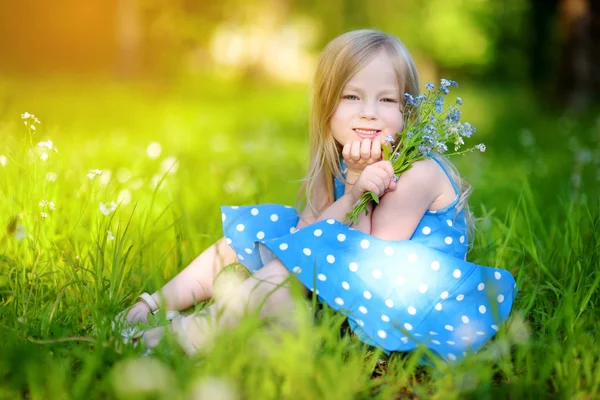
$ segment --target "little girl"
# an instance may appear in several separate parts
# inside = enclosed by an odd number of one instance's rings
[[[396,179],[390,161],[381,160],[386,136],[393,136],[403,128],[403,93],[419,94],[419,80],[414,61],[398,38],[373,30],[359,30],[343,34],[328,44],[320,58],[314,79],[310,120],[310,167],[303,189],[308,203],[300,215],[291,207],[274,204],[222,207],[224,237],[206,250],[158,292],[140,296],[141,301],[125,312],[127,322],[145,321],[149,312],[156,312],[160,300],[170,310],[184,309],[213,295],[213,279],[221,268],[238,260],[253,273],[236,291],[236,302],[265,316],[288,310],[292,303],[288,279],[297,279],[332,308],[347,316],[350,327],[362,341],[388,351],[412,351],[420,343],[445,360],[457,360],[470,351],[477,351],[492,337],[509,314],[515,293],[515,281],[508,271],[467,263],[469,214],[466,202],[470,189],[441,155],[431,154]],[[209,330],[236,323],[240,308],[219,309],[218,301],[201,314],[175,318],[170,327],[186,351],[193,353],[204,346]],[[355,227],[344,224],[344,218],[365,191],[371,191],[380,196],[380,204],[368,206],[368,214],[362,213]],[[157,328],[144,332],[143,339],[150,348],[158,343],[166,328]]]

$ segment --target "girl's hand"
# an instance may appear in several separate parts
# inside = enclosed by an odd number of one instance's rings
[[[135,323],[139,322],[148,323],[148,319],[147,317],[150,312],[150,310],[147,305],[143,302],[139,301],[126,311],[127,313],[125,318],[125,322],[131,323]]]
[[[392,191],[395,190],[397,184],[394,180],[394,172],[393,167],[390,161],[380,161],[370,165],[366,166],[353,186],[349,193],[355,202],[366,192],[373,192],[379,197],[388,191]]]
[[[358,176],[366,167],[382,160],[382,143],[380,138],[376,137],[374,140],[366,139],[350,142],[344,145],[342,152],[342,155],[347,166],[349,174]]]

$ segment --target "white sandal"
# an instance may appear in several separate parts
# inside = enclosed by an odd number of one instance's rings
[[[131,307],[129,307],[119,313],[111,323],[112,329],[115,330],[120,326],[120,333],[125,343],[128,343],[140,338],[145,331],[136,324],[138,323],[131,323],[126,321],[126,317]],[[150,294],[143,292],[138,298],[138,300],[144,303],[148,308],[151,314],[154,315],[158,314],[161,310]],[[170,310],[165,312],[165,319],[171,321],[180,316],[180,311]]]

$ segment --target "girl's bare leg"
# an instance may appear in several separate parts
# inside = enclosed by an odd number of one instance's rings
[[[214,304],[208,307],[202,312],[179,318],[174,321],[171,327],[182,346],[188,354],[192,354],[205,347],[215,334],[221,329],[234,326],[241,316],[246,312],[258,311],[261,317],[289,314],[293,309],[293,301],[288,283],[285,283],[290,274],[280,261],[276,259],[267,264],[228,295],[223,298],[216,298]],[[147,331],[144,335],[144,340],[149,347],[155,346],[160,340],[165,328],[157,328]]]
[[[164,301],[167,310],[182,310],[192,306],[196,302],[202,301],[211,298],[213,294],[213,289],[212,285],[214,277],[224,267],[236,261],[236,255],[234,251],[226,242],[226,238],[221,238],[202,253],[177,275],[166,284],[158,291],[151,295],[158,305]]]

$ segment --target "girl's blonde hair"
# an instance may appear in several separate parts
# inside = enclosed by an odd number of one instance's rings
[[[403,43],[397,37],[375,30],[364,29],[347,32],[332,40],[325,48],[319,58],[312,86],[309,129],[309,168],[299,195],[306,197],[306,205],[316,217],[334,201],[334,176],[343,181],[342,171],[340,169],[341,146],[335,140],[330,129],[330,123],[346,83],[378,53],[382,51],[388,56],[396,73],[401,103],[400,107],[404,106],[404,93],[409,93],[415,97],[419,94],[419,77],[415,62]],[[470,185],[460,179],[455,167],[443,157],[438,157],[444,162],[460,190],[459,204],[465,208],[466,215],[469,215],[466,201],[471,191]],[[319,179],[325,179],[322,183],[326,186],[327,200],[320,206],[316,204],[315,194]]]

